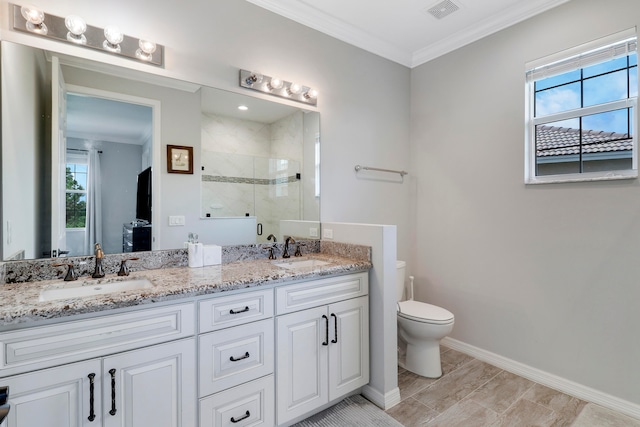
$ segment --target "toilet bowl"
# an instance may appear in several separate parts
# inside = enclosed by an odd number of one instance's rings
[[[454,323],[454,315],[446,309],[433,305],[413,300],[413,283],[411,283],[411,298],[403,301],[403,296],[405,289],[405,278],[406,262],[397,260],[397,321],[398,329],[399,351],[405,355],[399,355],[399,366],[424,377],[437,378],[442,375],[440,356],[440,340],[446,336],[452,331]]]

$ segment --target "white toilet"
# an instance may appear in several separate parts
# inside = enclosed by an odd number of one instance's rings
[[[442,371],[440,357],[439,341],[452,331],[454,323],[454,315],[447,310],[437,306],[413,300],[413,281],[411,281],[411,298],[403,302],[403,296],[405,289],[405,278],[406,262],[397,260],[397,310],[399,351],[398,364],[402,367],[412,372],[425,377],[436,378],[442,376]]]

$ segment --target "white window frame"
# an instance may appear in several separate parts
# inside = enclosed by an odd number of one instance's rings
[[[638,177],[637,161],[638,157],[638,123],[637,97],[625,99],[538,117],[534,117],[535,91],[535,81],[607,61],[631,53],[630,46],[635,50],[635,42],[630,43],[631,39],[636,39],[636,30],[633,28],[571,49],[530,62],[526,64],[526,74],[525,139],[525,184],[537,184],[571,182],[625,179],[633,179]],[[618,170],[565,174],[536,176],[536,126],[625,108],[632,108],[634,113],[631,118],[633,131],[632,140],[632,169]]]
[[[88,166],[88,157],[87,153],[80,154],[67,152],[66,157],[65,166],[68,164],[83,164]],[[85,194],[85,202],[88,196],[88,191],[86,188],[83,190],[70,190],[65,188],[65,204],[66,202],[66,194]],[[85,223],[85,227],[66,227],[66,206],[65,209],[65,230],[86,230],[86,220]]]

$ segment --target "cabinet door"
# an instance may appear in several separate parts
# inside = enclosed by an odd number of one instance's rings
[[[105,427],[133,426],[178,427],[190,427],[196,425],[196,376],[195,339],[192,338],[118,354],[103,359],[102,371],[103,379],[103,418]]]
[[[368,297],[361,297],[329,305],[330,329],[329,360],[329,400],[333,400],[367,384],[369,380],[369,334]]]
[[[327,345],[323,345],[327,340],[328,313],[326,307],[319,307],[277,317],[276,322],[277,343],[276,348],[277,386],[277,421],[279,425],[304,414],[328,402],[328,384],[327,377],[328,355]]]
[[[80,427],[101,426],[101,417],[100,382],[101,366],[99,358],[87,361],[76,363],[26,374],[3,378],[0,383],[9,387],[11,408],[6,420],[2,423],[2,427],[41,427],[45,426],[68,427]],[[95,374],[92,394],[89,374]],[[93,393],[93,419],[92,417],[90,401]]]

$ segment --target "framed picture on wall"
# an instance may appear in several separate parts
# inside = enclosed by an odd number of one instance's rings
[[[193,147],[173,145],[167,145],[167,169],[168,173],[172,173],[193,174]]]

